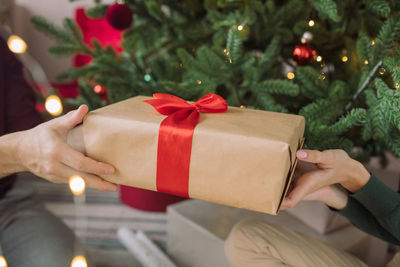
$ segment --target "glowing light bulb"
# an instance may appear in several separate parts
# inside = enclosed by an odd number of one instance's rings
[[[202,83],[201,80],[197,80],[196,83],[199,85]]]
[[[394,85],[396,89],[399,89],[400,87],[399,83],[395,83],[395,85]]]
[[[374,46],[376,42],[374,41],[376,40],[372,40],[371,42],[371,46]]]
[[[151,75],[147,73],[147,74],[144,75],[144,79],[146,82],[150,82],[152,80],[152,76]]]
[[[308,26],[311,27],[313,27],[315,25],[315,21],[313,20],[309,20],[308,22]]]
[[[317,56],[316,59],[317,62],[321,62],[322,61],[322,57],[321,56]]]
[[[87,267],[87,263],[85,257],[83,256],[78,256],[74,257],[71,263],[71,267]]]
[[[5,258],[3,258],[5,257],[1,255],[0,258],[0,267],[7,267],[8,266]]]
[[[238,108],[244,109],[247,107],[243,105],[239,105],[241,106]]]
[[[75,195],[80,195],[84,193],[85,189],[85,182],[82,177],[79,176],[79,175],[75,175],[71,177],[69,181],[69,184],[71,192]]]
[[[242,25],[238,25],[237,27],[238,31],[242,31],[244,28],[244,26]]]
[[[348,61],[348,57],[347,56],[343,56],[342,58],[342,62],[347,62]]]
[[[94,92],[98,94],[104,94],[106,93],[106,89],[102,86],[98,84],[99,85],[95,85],[94,88]]]
[[[365,65],[369,64],[368,60],[365,60],[364,63]]]
[[[27,45],[25,41],[20,37],[16,35],[12,35],[8,38],[7,42],[9,49],[14,53],[23,53],[26,51],[27,47]]]
[[[63,110],[63,107],[61,101],[59,97],[55,95],[51,95],[47,97],[45,103],[45,108],[47,112],[54,116],[57,116],[61,114]]]
[[[295,78],[295,74],[292,72],[288,72],[287,74],[287,78],[290,80],[294,79]]]

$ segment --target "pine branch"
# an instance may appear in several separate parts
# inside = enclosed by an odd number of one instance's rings
[[[364,0],[362,1],[366,4],[367,8],[379,16],[386,18],[388,17],[391,11],[389,4],[387,1],[383,0]]]
[[[336,3],[332,0],[308,0],[320,14],[324,15],[333,21],[336,22],[340,21],[340,16],[339,16]]]
[[[242,49],[242,37],[241,37],[239,32],[235,26],[232,26],[228,32],[226,47],[226,48],[229,53],[228,57],[230,58],[233,64],[237,64],[241,55]]]
[[[279,54],[281,49],[280,42],[280,38],[278,37],[274,37],[269,44],[262,57],[260,60],[259,64],[259,68],[263,70],[263,72],[267,71],[274,63],[276,60]]]
[[[371,41],[369,37],[367,36],[365,32],[361,32],[358,39],[356,44],[357,46],[357,52],[358,56],[360,59],[360,64],[364,65],[364,61],[367,60],[369,60],[370,49],[371,45]]]
[[[334,125],[330,126],[330,129],[334,135],[340,135],[342,134],[351,128],[355,126],[360,126],[364,124],[366,120],[367,116],[367,113],[365,109],[355,108],[357,109],[353,109],[344,117],[343,117],[337,122]]]
[[[367,77],[363,83],[358,89],[346,106],[345,108],[345,112],[348,112],[351,108],[353,104],[360,94],[367,88],[375,74],[378,69],[382,64],[382,61],[379,61],[373,68],[370,72]]]
[[[104,4],[100,4],[90,8],[86,9],[85,12],[86,15],[91,18],[100,18],[104,17],[109,6],[109,5]]]
[[[30,20],[33,25],[40,31],[44,33],[46,35],[50,37],[55,39],[58,42],[64,44],[71,44],[72,42],[71,36],[67,32],[51,23],[42,17],[38,16],[32,16]]]
[[[270,94],[279,94],[291,96],[297,96],[299,93],[299,86],[295,83],[284,80],[274,80],[270,79],[272,80],[267,80],[262,82],[255,86],[255,90],[257,94],[257,92],[262,92]]]

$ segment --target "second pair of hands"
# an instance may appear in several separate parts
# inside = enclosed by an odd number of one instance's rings
[[[296,155],[300,161],[296,169],[290,191],[283,201],[281,206],[281,210],[294,207],[302,200],[317,200],[322,202],[329,206],[338,210],[344,209],[347,205],[348,195],[347,191],[354,193],[358,191],[367,184],[370,178],[370,174],[364,166],[359,162],[353,159],[343,150],[326,150],[321,152],[316,150],[299,150]]]

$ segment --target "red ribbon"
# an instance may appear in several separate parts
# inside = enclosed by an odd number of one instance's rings
[[[221,97],[212,93],[207,94],[197,101],[191,104],[180,98],[169,94],[164,94],[158,93],[153,95],[153,99],[143,101],[150,104],[160,113],[168,116],[161,122],[158,141],[157,166],[157,175],[156,177],[157,191],[177,195],[184,197],[188,197],[189,174],[192,140],[194,129],[199,121],[200,112],[209,113],[222,113],[227,111],[227,105],[225,100]]]

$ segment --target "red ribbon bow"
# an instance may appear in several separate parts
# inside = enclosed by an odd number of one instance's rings
[[[153,95],[154,99],[143,101],[150,104],[160,113],[168,116],[161,122],[158,141],[157,166],[157,175],[156,177],[157,191],[177,195],[184,197],[188,197],[189,174],[192,140],[194,129],[199,121],[200,112],[209,113],[222,113],[227,111],[227,105],[225,100],[216,94],[210,93],[204,96],[197,101],[191,104],[180,98],[169,94],[157,93]]]

